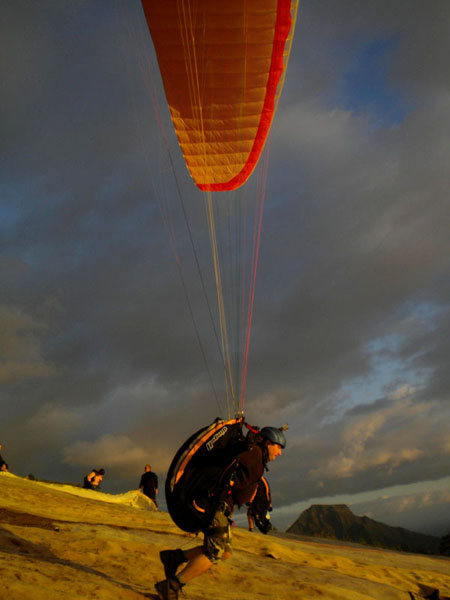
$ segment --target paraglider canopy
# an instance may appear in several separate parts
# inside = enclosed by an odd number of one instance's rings
[[[223,191],[237,189],[246,181],[254,169],[261,153],[273,118],[288,56],[297,2],[288,0],[166,0],[141,0],[154,44],[174,127],[190,174],[199,188],[204,191]]]

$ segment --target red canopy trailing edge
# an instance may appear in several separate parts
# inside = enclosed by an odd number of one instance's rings
[[[154,44],[174,127],[189,171],[197,186],[203,191],[223,191],[236,189],[246,181],[255,167],[263,148],[273,118],[281,88],[289,52],[297,1],[284,0],[141,0]]]

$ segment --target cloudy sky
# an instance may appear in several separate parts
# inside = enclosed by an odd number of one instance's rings
[[[356,513],[438,536],[450,530],[450,368],[450,204],[449,200],[450,116],[449,54],[450,4],[446,0],[302,0],[286,80],[261,170],[249,182],[249,195],[262,172],[267,182],[247,381],[246,415],[250,424],[289,424],[288,448],[268,472],[276,507],[272,519],[285,529],[310,503],[346,502]],[[136,488],[144,464],[150,461],[162,480],[175,450],[193,431],[226,413],[220,363],[177,194],[164,141],[166,134],[205,278],[213,276],[203,220],[202,200],[184,169],[170,124],[140,3],[105,0],[2,0],[1,36],[0,355],[0,443],[12,473],[77,483],[92,466],[106,468],[105,491],[118,492]]]

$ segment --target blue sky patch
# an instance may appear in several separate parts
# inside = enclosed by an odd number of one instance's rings
[[[389,62],[399,43],[398,37],[394,38],[373,40],[360,46],[342,79],[338,95],[345,108],[358,114],[363,113],[369,113],[375,121],[376,126],[399,125],[410,111],[403,95],[391,87],[388,80],[389,70]]]

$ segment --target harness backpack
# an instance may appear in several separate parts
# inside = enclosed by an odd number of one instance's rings
[[[169,512],[176,525],[187,532],[195,533],[207,529],[216,510],[231,492],[231,481],[238,465],[238,455],[249,448],[252,441],[252,434],[244,436],[242,429],[244,422],[242,418],[225,421],[217,418],[212,424],[201,429],[192,435],[180,448],[173,459],[168,471],[165,487],[166,500]]]

